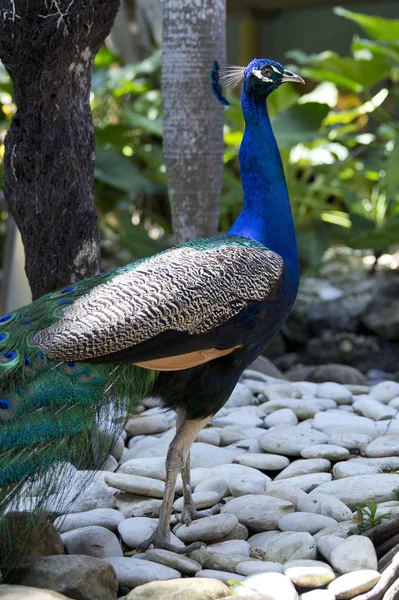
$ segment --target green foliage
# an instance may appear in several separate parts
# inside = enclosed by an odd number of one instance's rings
[[[268,101],[273,126],[282,155],[296,226],[302,269],[317,270],[328,247],[339,245],[380,253],[387,252],[392,244],[398,243],[399,217],[399,121],[394,117],[399,93],[399,20],[384,19],[337,8],[335,14],[358,24],[360,33],[352,41],[349,57],[329,51],[308,55],[297,49],[289,53],[289,58],[306,80],[305,95],[302,88],[286,84],[273,93]],[[158,251],[171,243],[171,223],[162,150],[162,110],[160,86],[161,57],[159,50],[140,64],[123,65],[118,57],[104,47],[97,54],[92,86],[91,101],[97,149],[95,176],[97,205],[105,257],[117,264]],[[225,164],[220,211],[220,232],[226,232],[241,210],[242,192],[239,176],[238,153],[244,126],[239,99],[233,95],[230,108],[225,113]],[[10,81],[3,67],[0,71],[0,128],[4,134],[14,111]],[[0,140],[0,179],[2,169],[1,158],[4,148]]]
[[[357,512],[357,516],[353,520],[358,526],[359,533],[363,533],[382,523],[383,521],[391,518],[392,517],[391,513],[382,514],[377,516],[378,506],[375,502],[370,502],[364,506],[358,507]]]

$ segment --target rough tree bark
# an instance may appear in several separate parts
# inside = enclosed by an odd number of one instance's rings
[[[89,101],[91,72],[95,54],[111,28],[119,5],[119,0],[14,0],[0,0],[0,57],[13,80],[17,110],[7,137],[4,164],[5,194],[6,202],[20,229],[26,252],[26,270],[34,298],[52,290],[95,273],[99,267],[99,245],[96,215],[94,205],[94,139]]]
[[[209,74],[214,60],[225,62],[225,0],[164,0],[162,91],[164,108],[164,157],[168,176],[169,194],[171,203],[173,224],[176,241],[180,242],[188,239],[213,235],[217,232],[219,203],[221,190],[223,157],[223,109],[216,101],[211,92]]]

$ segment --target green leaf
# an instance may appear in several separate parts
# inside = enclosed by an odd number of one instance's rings
[[[312,79],[319,82],[328,81],[335,84],[340,87],[343,87],[353,92],[357,93],[362,91],[362,86],[355,81],[346,77],[339,73],[330,70],[305,67],[301,69],[301,74],[305,78]]]
[[[387,163],[386,171],[386,175],[383,181],[385,186],[389,192],[393,193],[398,192],[399,188],[399,167],[398,169],[399,161],[399,135],[398,133],[396,140],[394,148],[391,154]]]
[[[145,116],[135,111],[131,110],[127,110],[123,113],[126,119],[132,126],[141,128],[144,132],[150,134],[155,135],[158,137],[162,137],[163,133],[163,127],[161,119],[156,119],[152,120]]]
[[[369,35],[375,39],[389,42],[393,44],[397,44],[399,39],[399,19],[385,19],[381,17],[374,16],[357,13],[347,10],[342,7],[335,7],[334,13],[347,19],[355,22],[366,31]]]
[[[306,143],[314,140],[320,137],[319,129],[323,120],[326,116],[329,110],[329,106],[325,104],[309,102],[305,104],[293,106],[280,113],[272,119],[272,125],[280,149],[287,150],[299,143]]]
[[[159,240],[154,240],[150,238],[147,231],[141,225],[133,225],[131,221],[131,214],[127,211],[120,211],[115,214],[119,220],[121,239],[124,245],[135,257],[140,258],[152,255],[167,248],[167,244]]]
[[[157,186],[141,175],[137,168],[128,158],[112,149],[98,146],[96,152],[95,178],[100,181],[109,185],[121,191],[137,193],[153,193],[157,191]]]

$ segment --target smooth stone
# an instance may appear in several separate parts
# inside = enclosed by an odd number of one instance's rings
[[[399,414],[396,414],[396,416],[394,419],[386,420],[382,420],[375,422],[376,428],[376,434],[374,437],[384,436],[388,433],[391,435],[399,435]]]
[[[376,421],[383,419],[388,419],[394,417],[396,413],[395,409],[384,404],[368,396],[359,396],[357,400],[354,402],[353,406],[356,412],[361,414],[363,416],[368,417]]]
[[[365,536],[353,535],[346,539],[333,550],[330,558],[331,564],[335,570],[342,574],[360,570],[378,570],[378,561],[375,549],[370,539]]]
[[[259,443],[264,451],[287,456],[299,456],[301,451],[309,446],[320,443],[324,443],[328,441],[327,436],[320,432],[312,430],[310,431],[302,431],[298,432],[295,427],[277,427],[272,430],[266,432],[263,436],[259,438]]]
[[[302,475],[319,472],[325,472],[329,471],[331,467],[331,463],[327,460],[323,458],[315,458],[313,459],[303,459],[295,460],[290,464],[280,473],[275,477],[273,481],[283,480],[295,476]]]
[[[310,559],[312,560],[316,559],[317,553],[317,546],[313,536],[306,532],[282,532],[279,536],[275,538],[269,546],[265,550],[265,554],[264,559],[268,561],[279,562],[283,564],[289,560]]]
[[[196,442],[200,442],[205,443],[216,446],[220,446],[220,437],[218,432],[213,428],[205,428],[198,434],[195,440]]]
[[[136,438],[132,438],[129,442],[129,448],[126,447],[120,460],[121,464],[131,459],[155,457],[162,457],[166,456],[170,442],[166,439],[158,438],[154,436],[145,436],[137,441]]]
[[[107,484],[120,490],[144,496],[148,496],[156,498],[163,498],[165,487],[165,483],[153,478],[131,475],[120,473],[107,473],[104,479]]]
[[[267,561],[257,560],[251,560],[249,561],[243,561],[239,563],[236,567],[236,572],[242,575],[249,576],[260,573],[268,572],[272,572],[283,573],[283,567],[280,563]]]
[[[272,470],[279,470],[283,469],[289,465],[289,459],[281,455],[267,454],[246,453],[238,456],[235,460],[240,464],[258,469],[267,471]]]
[[[348,573],[339,577],[329,584],[328,590],[335,594],[336,599],[339,600],[350,599],[371,589],[378,582],[381,577],[381,574],[374,570],[364,570],[355,572]]]
[[[114,571],[105,561],[122,559],[116,557],[101,559],[89,556],[79,555],[54,555],[52,556],[33,556],[21,558],[8,570],[8,575],[14,584],[19,584],[23,586],[34,586],[39,585],[48,590],[53,590],[65,595],[68,599],[91,600],[112,600],[117,597],[118,582]],[[51,596],[34,595],[33,599],[44,600]],[[17,597],[21,600],[30,600],[31,595]],[[8,600],[9,596],[3,599]]]
[[[245,385],[239,382],[238,382],[227,402],[225,406],[228,407],[236,407],[252,405],[255,403],[255,398],[253,394],[249,388]]]
[[[244,541],[248,540],[249,535],[248,528],[244,525],[240,523],[238,523],[234,529],[226,536],[225,536],[219,540],[220,543],[225,541],[236,540],[244,540]]]
[[[262,405],[263,411],[268,415],[280,410],[287,409],[291,410],[296,416],[298,420],[305,420],[314,417],[317,412],[324,409],[321,403],[319,404],[315,398],[308,399],[297,399],[284,397],[278,397]]]
[[[289,486],[289,479],[285,485],[281,485],[272,487],[274,485],[269,486],[266,491],[266,495],[272,496],[292,503],[296,510],[300,501],[308,495],[302,490],[299,488]]]
[[[121,522],[118,528],[119,533],[123,541],[129,548],[134,549],[138,547],[141,543],[150,537],[155,530],[158,524],[158,519],[143,517],[135,517],[133,518],[128,518]],[[171,536],[171,542],[183,548],[184,545],[173,533]]]
[[[317,547],[320,554],[329,562],[330,562],[332,552],[341,544],[343,543],[344,539],[335,535],[326,535],[321,537],[317,541]]]
[[[354,459],[350,459],[348,462],[354,463],[355,462],[372,466],[378,467],[384,471],[395,471],[399,470],[399,457],[395,456],[376,458],[363,457],[361,456]]]
[[[241,476],[246,475],[251,476],[259,482],[263,481],[266,483],[270,481],[270,478],[256,469],[240,464],[227,464],[225,465],[221,465],[209,470],[208,477],[202,480],[195,488],[195,492],[214,491],[224,497],[230,494],[230,482]]]
[[[225,584],[213,578],[206,578],[202,579],[194,578],[185,578],[183,579],[175,579],[161,582],[157,581],[152,582],[139,586],[128,594],[124,600],[216,600],[230,596],[230,590]]]
[[[242,410],[237,410],[226,415],[218,418],[215,416],[212,420],[215,426],[220,427],[231,425],[239,425],[244,429],[252,427],[259,427],[263,425],[262,419],[254,415],[248,414]]]
[[[352,462],[348,461],[336,463],[333,468],[333,475],[335,479],[341,479],[358,475],[375,474],[379,474],[383,472],[380,468],[371,466],[361,463],[357,461]]]
[[[352,520],[352,512],[345,504],[338,499],[324,494],[320,493],[312,497],[307,496],[299,501],[297,507],[299,511],[324,515],[333,519],[337,522]]]
[[[88,526],[66,532],[60,535],[67,554],[78,554],[101,558],[116,556],[123,556],[123,552],[116,535],[108,529],[100,526]]]
[[[213,544],[208,546],[208,550],[222,554],[229,555],[250,556],[250,546],[248,542],[243,540],[231,540]]]
[[[389,474],[377,474],[375,475],[360,475],[349,478],[340,479],[324,483],[316,490],[309,493],[314,496],[318,492],[338,498],[352,510],[369,502],[382,502],[391,500],[395,500],[395,490],[399,489],[399,475]]]
[[[268,572],[255,575],[249,577],[239,586],[234,587],[234,595],[251,597],[251,594],[257,594],[256,598],[260,600],[298,600],[298,595],[292,582],[283,574],[274,572]]]
[[[286,514],[294,511],[294,506],[289,502],[265,495],[257,495],[252,494],[235,498],[227,503],[221,510],[221,514],[229,513],[234,514],[240,522],[247,526],[252,530],[258,532],[276,529],[279,519]]]
[[[194,575],[203,568],[201,564],[183,554],[178,554],[167,550],[154,548],[146,551],[145,556],[146,559],[166,566],[175,569],[180,572],[189,575]]]
[[[328,590],[324,590],[318,589],[320,590],[313,590],[300,595],[299,600],[336,600],[336,597],[334,593]]]
[[[349,450],[343,447],[337,446],[330,444],[317,444],[304,449],[300,453],[303,458],[323,458],[334,461],[341,460],[345,459],[349,454]]]
[[[318,542],[321,537],[328,536],[336,536],[342,538],[346,538],[352,535],[357,533],[357,526],[354,522],[347,520],[349,521],[343,521],[331,526],[325,528],[314,534],[314,539]]]
[[[389,406],[393,408],[397,411],[399,408],[399,396],[394,398],[388,403],[388,407]]]
[[[246,385],[252,389],[254,393],[263,395],[267,400],[271,400],[282,397],[285,398],[301,398],[301,393],[298,387],[296,387],[296,384],[286,382],[282,383],[271,383],[266,384],[262,382],[258,381],[250,380],[252,381],[245,381]]]
[[[225,447],[237,442],[246,438],[246,431],[238,431],[234,429],[229,429],[226,427],[221,429],[219,433],[220,441],[220,446]]]
[[[143,559],[137,559],[130,557],[111,557],[103,559],[114,568],[118,581],[119,586],[125,586],[129,588],[133,588],[157,580],[166,580],[180,578],[181,574],[175,569]]]
[[[369,435],[358,433],[339,433],[331,436],[329,440],[330,443],[336,445],[346,448],[351,451],[360,451],[367,446],[367,444],[371,442],[373,438]]]
[[[131,459],[123,463],[117,473],[122,473],[140,476],[165,481],[166,475],[165,461],[166,457],[148,457],[147,459],[141,458],[135,459]]]
[[[332,476],[330,473],[318,472],[303,475],[293,476],[286,480],[282,480],[274,481],[267,486],[266,493],[269,494],[271,490],[277,489],[280,487],[284,488],[285,486],[296,487],[300,489],[305,492],[309,492],[315,488],[324,484],[331,482]]]
[[[104,508],[106,509],[95,509],[79,513],[74,513],[63,515],[55,519],[54,524],[55,527],[59,533],[63,533],[80,528],[95,525],[104,527],[115,533],[118,529],[118,524],[124,520],[124,516],[119,510]]]
[[[399,455],[399,435],[388,435],[376,438],[366,447],[364,451],[364,455],[371,458],[379,458],[383,457]]]
[[[395,397],[399,396],[399,383],[392,381],[384,381],[371,388],[370,392],[370,396],[375,399],[382,403],[387,404]]]
[[[279,530],[286,531],[307,532],[311,534],[317,533],[317,532],[326,527],[336,524],[336,520],[324,515],[308,512],[297,512],[292,514],[284,516],[279,520],[278,524]]]
[[[296,415],[291,408],[284,408],[275,411],[265,417],[264,423],[267,428],[272,427],[276,425],[297,425],[298,419]]]
[[[205,468],[212,468],[221,465],[232,463],[235,457],[241,453],[240,450],[217,447],[209,444],[198,442],[194,442],[191,447],[190,454],[190,463],[192,469],[200,467]]]
[[[51,590],[47,589],[37,588],[19,585],[0,585],[0,597],[4,600],[68,600],[67,597]]]
[[[233,573],[235,573],[236,567],[238,563],[249,558],[245,555],[233,555],[221,554],[217,552],[209,550],[208,548],[201,548],[191,552],[189,557],[200,563],[204,569],[213,569]]]
[[[315,429],[324,432],[328,437],[336,434],[351,433],[359,433],[368,435],[373,438],[376,437],[376,422],[371,419],[353,414],[337,410],[337,411],[320,412],[315,415],[313,425]],[[328,440],[325,440],[320,443],[324,443]]]
[[[125,492],[121,492],[115,496],[116,504],[116,508],[123,514],[125,518],[138,517],[158,517],[161,505],[163,500],[150,498],[144,496],[132,494]]]
[[[264,494],[266,487],[267,481],[271,481],[271,479],[263,474],[255,471],[254,473],[244,473],[235,477],[231,478],[229,485],[230,493],[235,497],[244,496],[250,494]]]
[[[258,533],[250,537],[247,541],[251,548],[258,548],[262,550],[265,550],[269,548],[271,543],[273,543],[272,540],[281,535],[281,531],[277,530],[272,530],[270,531]]]
[[[194,503],[195,508],[198,510],[206,509],[214,506],[218,503],[222,496],[218,492],[206,491],[204,492],[194,492],[192,495],[192,499]],[[173,509],[178,512],[182,512],[184,505],[184,498],[182,497],[176,500],[173,505]]]
[[[126,425],[125,429],[129,437],[132,437],[138,435],[150,435],[164,432],[170,428],[170,421],[165,416],[157,415],[152,415],[148,416],[139,416],[129,419]]]
[[[296,381],[295,383],[295,387],[300,391],[302,395],[305,395],[316,396],[318,387],[318,384],[312,382],[302,381]]]
[[[124,440],[122,436],[119,436],[110,451],[110,454],[118,461],[119,461],[123,453],[125,446]]]
[[[198,467],[200,468],[190,469],[190,478],[191,488],[195,489],[198,485],[200,483],[211,475],[212,470],[208,468]],[[176,482],[176,494],[183,494],[183,484],[180,472]]]
[[[310,588],[321,587],[326,585],[335,579],[335,575],[331,567],[322,561],[306,560],[296,560],[294,561],[288,561],[283,567],[283,573],[297,586]]]
[[[236,581],[244,581],[245,577],[241,575],[234,573],[211,569],[204,569],[196,573],[195,578],[204,578],[216,580],[220,581],[226,584],[233,580]]]
[[[338,404],[350,404],[352,401],[353,393],[346,387],[338,383],[332,382],[325,382],[318,385],[317,392],[317,396],[322,398],[325,397],[334,400]]]
[[[104,463],[102,465],[102,470],[105,471],[115,472],[117,469],[119,465],[118,466],[118,461],[111,455],[109,455],[106,459]]]
[[[74,490],[72,495],[75,497],[71,504],[68,505],[68,511],[71,513],[79,513],[95,509],[114,508],[116,502],[114,496],[115,490],[110,489],[105,483],[95,482],[85,489],[81,494],[76,497],[76,490]],[[61,493],[60,500],[60,505],[57,509],[56,503],[51,503],[51,509],[57,512],[64,512],[67,501],[64,495]],[[105,477],[110,476],[114,476],[114,473],[105,472]],[[79,486],[79,491],[81,491],[81,486]]]
[[[236,526],[238,522],[238,518],[233,514],[220,514],[200,519],[192,522],[189,526],[183,525],[177,530],[176,534],[179,539],[185,542],[203,541],[205,542],[219,539],[229,534]]]

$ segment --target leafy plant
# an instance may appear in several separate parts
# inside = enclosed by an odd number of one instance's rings
[[[357,516],[353,520],[358,526],[358,530],[362,533],[372,528],[381,523],[385,520],[389,519],[393,516],[389,513],[381,514],[377,516],[378,506],[376,502],[370,502],[364,506],[358,507],[357,512]]]

